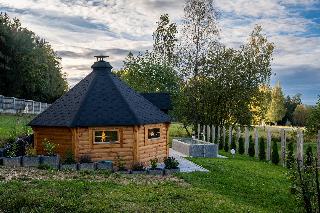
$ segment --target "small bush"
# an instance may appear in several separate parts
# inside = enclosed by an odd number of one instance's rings
[[[238,153],[240,154],[244,154],[245,151],[244,146],[244,141],[242,137],[240,137],[239,140],[239,149]]]
[[[251,135],[250,134],[249,140],[249,144],[248,153],[250,157],[254,157],[255,156],[255,152],[253,139]]]
[[[288,145],[288,148],[286,162],[286,166],[288,169],[292,169],[295,163],[294,150],[294,146],[292,141],[290,141]]]
[[[164,158],[165,169],[177,169],[179,165],[179,162],[173,157],[166,157],[168,158]]]
[[[80,163],[92,163],[92,160],[90,156],[88,155],[82,155],[80,158]]]
[[[312,148],[309,144],[306,150],[305,158],[304,162],[305,161],[304,163],[306,167],[311,166],[312,166],[313,162],[313,157]]]
[[[266,153],[265,149],[266,147],[265,142],[263,137],[260,138],[259,147],[259,160],[264,161],[262,160],[266,160]]]
[[[278,164],[280,160],[278,151],[278,147],[277,142],[274,141],[272,144],[272,154],[271,159],[273,164],[277,165]]]
[[[135,171],[144,171],[145,169],[144,164],[140,162],[136,162],[138,163],[134,163],[132,166],[132,170]]]
[[[74,160],[74,155],[72,151],[73,150],[68,149],[67,151],[66,149],[65,155],[64,164],[72,164],[76,163],[75,158]]]
[[[236,142],[237,138],[237,136],[235,135],[233,135],[231,143],[231,149],[237,150]]]
[[[30,145],[28,145],[26,149],[26,156],[28,156],[32,157],[37,156],[37,153],[35,148],[34,148]]]
[[[115,166],[117,167],[118,171],[125,171],[128,169],[126,169],[124,160],[119,156],[121,155],[117,155],[115,159]]]
[[[223,150],[224,148],[223,137],[221,137],[217,140],[220,140],[218,141],[219,143],[219,150]]]
[[[155,170],[157,167],[158,159],[156,158],[154,158],[150,160],[151,168],[151,169]]]
[[[12,143],[14,144],[11,144],[10,148],[6,151],[6,157],[16,157],[17,155],[18,145],[16,143]]]
[[[55,155],[55,152],[57,145],[51,142],[46,138],[45,138],[42,143],[45,154],[50,156]]]
[[[229,144],[227,140],[224,145],[224,151],[227,152],[229,151]]]

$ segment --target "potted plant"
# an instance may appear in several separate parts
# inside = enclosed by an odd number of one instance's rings
[[[117,173],[120,173],[127,174],[131,172],[125,167],[125,163],[123,159],[118,155],[117,156],[115,159],[115,164],[117,169]]]
[[[6,149],[6,157],[3,158],[3,165],[9,167],[20,167],[21,165],[21,156],[16,156],[17,148],[17,144],[15,143],[13,143],[7,151]]]
[[[151,167],[149,168],[148,173],[152,175],[162,175],[163,173],[163,169],[157,167],[158,159],[156,158],[152,159],[151,158],[150,163]]]
[[[179,166],[179,162],[173,157],[168,157],[164,159],[165,168],[164,172],[167,176],[168,175],[179,172],[180,170],[181,169],[177,166]]]
[[[58,169],[60,161],[59,155],[55,154],[55,152],[57,145],[53,143],[49,140],[45,138],[42,143],[44,151],[46,155],[42,156],[40,161],[42,165],[45,165],[51,167],[55,169]]]
[[[146,172],[145,168],[143,163],[137,162],[138,163],[134,163],[132,166],[132,170],[131,173],[134,174],[145,174]]]
[[[96,166],[97,170],[107,170],[112,171],[113,167],[113,162],[111,161],[103,160],[105,161],[100,161],[96,163]]]
[[[90,156],[88,155],[84,155],[80,157],[80,162],[78,166],[79,170],[93,170],[95,169],[95,165],[92,161]]]
[[[26,155],[22,157],[22,166],[27,167],[38,167],[40,164],[40,160],[38,156],[37,157],[36,149],[34,148],[30,145],[28,145],[26,149]]]
[[[76,162],[74,158],[74,156],[72,150],[68,149],[65,154],[65,158],[62,165],[60,165],[60,169],[63,170],[77,170],[77,166],[78,167]]]

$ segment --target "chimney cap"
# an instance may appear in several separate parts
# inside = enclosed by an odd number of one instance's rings
[[[93,56],[97,58],[97,61],[104,61],[104,58],[108,58],[110,56],[104,55],[101,55],[97,56]]]

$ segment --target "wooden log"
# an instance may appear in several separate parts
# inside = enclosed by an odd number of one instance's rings
[[[249,143],[249,129],[246,125],[245,130],[245,154],[248,155]]]
[[[259,140],[258,131],[256,127],[254,130],[255,144],[255,157],[258,158],[259,156]]]
[[[269,161],[271,160],[271,132],[269,127],[267,130],[267,151],[266,160]]]

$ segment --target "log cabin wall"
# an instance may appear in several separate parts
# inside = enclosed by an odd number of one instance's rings
[[[33,128],[34,134],[34,144],[37,151],[37,154],[45,154],[43,148],[43,141],[45,138],[49,140],[53,143],[57,145],[56,149],[56,153],[60,155],[63,159],[67,150],[73,151],[73,148],[72,131],[70,128],[54,127],[35,127]]]
[[[168,142],[169,144],[168,131],[169,125],[164,123],[162,124],[153,124],[141,126],[139,127],[138,140],[138,154],[137,161],[140,162],[144,163],[146,165],[150,165],[150,160],[156,157],[157,157],[159,162],[162,162],[164,158],[168,156]],[[152,129],[153,128],[160,128],[160,138],[154,139],[148,139],[148,129]]]
[[[134,127],[132,126],[126,127],[128,126],[121,126],[117,127],[104,127],[90,128],[77,128],[76,133],[75,156],[78,161],[83,155],[89,155],[93,161],[108,160],[114,161],[119,154],[120,158],[125,161],[127,167],[131,167],[133,163],[133,158],[134,154],[133,153],[134,149],[133,147],[135,138],[134,137]],[[94,130],[117,130],[118,132],[119,142],[115,143],[100,143],[98,144],[93,142],[94,138]]]

